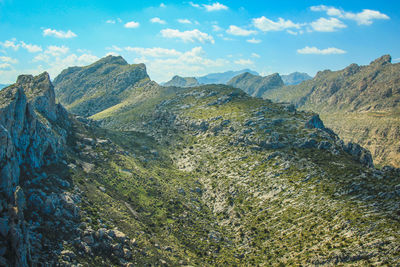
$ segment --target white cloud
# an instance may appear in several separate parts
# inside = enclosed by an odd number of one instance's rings
[[[42,50],[42,48],[40,46],[31,44],[26,44],[26,43],[22,41],[20,42],[21,46],[22,47],[28,51],[28,52],[32,53],[41,52]]]
[[[306,46],[305,48],[299,49],[298,48],[297,53],[302,54],[315,54],[322,55],[339,54],[345,54],[346,52],[344,50],[332,47],[324,49],[319,49],[316,47],[312,47]]]
[[[177,21],[182,24],[192,24],[192,22],[190,20],[186,19],[178,19]]]
[[[166,21],[159,19],[161,18],[155,17],[151,19],[150,18],[150,22],[154,23],[165,24],[166,24]]]
[[[319,19],[315,21],[310,24],[314,31],[325,32],[333,32],[338,30],[339,29],[348,27],[343,23],[343,22],[336,18],[332,18],[328,19],[324,18],[319,18]]]
[[[226,30],[227,33],[232,35],[239,36],[248,36],[254,34],[258,33],[257,32],[253,30],[246,30],[234,25],[230,25],[229,27],[230,28]]]
[[[189,6],[190,5],[193,7],[197,8],[201,8],[199,4],[196,4],[192,2],[189,2]]]
[[[260,42],[263,42],[259,39],[252,38],[252,39],[245,40],[249,43],[256,44],[262,43]]]
[[[127,51],[134,52],[144,57],[144,56],[157,57],[171,57],[178,56],[182,55],[182,53],[174,49],[168,49],[157,47],[152,48],[132,47],[125,47],[124,49]]]
[[[139,22],[131,21],[126,23],[125,23],[124,27],[127,28],[137,28],[141,25],[140,24]]]
[[[358,25],[371,25],[373,22],[373,20],[382,19],[386,20],[391,19],[387,15],[375,10],[365,9],[361,10],[363,11],[358,13],[347,12],[343,10],[333,7],[331,7],[323,5],[318,5],[320,6],[314,6],[310,7],[311,10],[316,12],[321,11],[326,12],[327,15],[356,21]]]
[[[305,33],[304,32],[303,30],[296,31],[290,30],[286,30],[286,32],[292,35],[296,35],[294,36],[301,34]],[[310,32],[312,32],[311,29]]]
[[[251,57],[256,58],[260,58],[260,55],[256,53],[252,53],[251,56]]]
[[[16,40],[14,37],[13,39],[4,41],[5,42],[0,42],[0,45],[5,48],[10,48],[16,51],[19,49],[20,46],[17,42],[16,44]]]
[[[98,57],[91,54],[86,53],[79,55],[74,54],[74,53],[66,55],[66,53],[69,51],[65,49],[59,49],[49,46],[47,50],[43,53],[42,53],[35,57],[34,61],[40,61],[45,65],[39,69],[44,69],[49,72],[49,73],[53,78],[60,73],[64,69],[68,67],[75,66],[81,66],[90,64],[99,59]],[[54,51],[56,50],[60,50],[60,53],[45,53],[50,50]]]
[[[167,6],[163,3],[161,3],[160,6],[161,8],[165,8]]]
[[[200,9],[204,8],[206,11],[210,12],[214,11],[225,10],[229,9],[226,5],[220,4],[222,3],[216,2],[214,3],[209,5],[205,4],[200,5],[192,2],[189,2],[189,4],[193,7]]]
[[[218,2],[214,3],[212,5],[208,5],[204,4],[203,5],[206,10],[210,12],[211,11],[227,10],[228,8],[228,7]]]
[[[68,47],[64,46],[56,46],[52,45],[54,46],[48,46],[45,52],[43,53],[48,54],[49,54],[53,56],[60,56],[60,55],[68,53],[69,49]]]
[[[346,12],[344,16],[345,18],[349,19],[354,20],[360,25],[370,25],[372,24],[374,19],[384,19],[386,20],[391,18],[385,14],[381,13],[378,11],[371,10],[367,9],[364,9],[362,12],[358,13],[354,13]]]
[[[252,60],[248,59],[241,59],[234,61],[235,64],[240,65],[253,65],[254,63]]]
[[[302,25],[297,23],[295,23],[290,20],[286,20],[282,18],[279,18],[276,22],[269,19],[264,16],[261,16],[263,17],[253,19],[253,25],[257,28],[264,32],[271,31],[280,31],[288,29],[293,28],[299,29]]]
[[[70,30],[67,31],[67,32],[55,30],[55,29],[48,28],[43,30],[43,35],[46,36],[52,36],[58,38],[72,38],[78,36],[75,33]]]
[[[106,50],[112,50],[116,51],[121,52],[123,49],[115,45],[110,46],[112,47],[106,47]]]
[[[0,61],[6,63],[14,64],[18,63],[18,60],[10,57],[4,56],[0,56]]]
[[[201,8],[199,4],[196,4],[192,2],[189,2],[189,4],[193,7],[197,8]]]
[[[11,65],[8,63],[0,63],[0,69],[7,69],[11,68]]]
[[[173,75],[190,76],[197,76],[209,73],[210,70],[215,71],[217,70],[222,71],[230,63],[228,60],[219,58],[215,59],[208,59],[202,47],[194,47],[193,49],[186,51],[177,51],[173,49],[169,49],[154,47],[156,48],[140,48],[144,52],[134,59],[134,63],[143,63],[145,62],[150,76],[157,81],[164,81],[169,80]],[[152,54],[155,51],[165,51],[160,54]],[[153,57],[154,55],[161,56],[159,57]],[[153,55],[147,56],[148,53]]]
[[[106,21],[106,23],[110,24],[114,24],[117,22],[114,20],[110,19]]]
[[[202,43],[209,42],[213,44],[215,43],[213,37],[207,34],[196,29],[189,31],[184,31],[182,32],[176,29],[164,29],[160,32],[164,38],[178,38],[184,41],[185,42],[193,42],[198,41]]]
[[[224,30],[219,26],[217,25],[212,25],[213,31],[217,31],[216,32]]]
[[[21,47],[27,50],[28,52],[33,53],[39,52],[43,50],[42,49],[40,46],[31,44],[28,44],[23,41],[20,41],[19,44],[15,38],[11,39],[4,42],[0,42],[0,45],[5,48],[10,48],[16,51]]]

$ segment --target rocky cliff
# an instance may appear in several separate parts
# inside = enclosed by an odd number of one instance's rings
[[[0,91],[0,167],[1,171],[0,176],[1,181],[0,186],[1,203],[0,208],[0,261],[4,264],[6,256],[8,263],[14,266],[27,266],[31,261],[29,235],[29,229],[24,219],[24,212],[27,207],[26,203],[25,194],[22,187],[25,183],[29,183],[29,173],[58,161],[62,156],[67,137],[68,117],[67,113],[61,105],[55,103],[55,93],[48,74],[44,73],[38,76],[24,75],[19,76],[16,83]]]
[[[319,113],[327,125],[337,132],[344,140],[358,143],[372,151],[375,162],[382,165],[388,164],[398,167],[400,166],[400,88],[400,64],[392,64],[390,55],[385,55],[375,60],[366,66],[352,64],[342,70],[336,71],[327,70],[319,72],[313,79],[294,86],[288,86],[266,92],[263,97],[278,101],[293,102],[298,108],[315,111]]]
[[[246,72],[242,74],[236,76],[227,82],[227,84],[236,88],[240,88],[251,96],[257,97],[261,97],[266,91],[273,89],[282,87],[284,84],[279,74],[277,73],[267,76],[263,77]]]

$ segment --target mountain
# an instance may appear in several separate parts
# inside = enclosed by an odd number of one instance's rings
[[[8,84],[0,84],[0,90],[8,86]]]
[[[130,65],[120,56],[108,56],[86,67],[71,67],[61,72],[54,80],[55,91],[57,95],[57,99],[71,112],[78,115],[85,116],[92,115],[102,110],[120,103],[129,94],[133,91],[138,90],[143,86],[148,84],[150,80],[144,64]]]
[[[311,110],[320,114],[326,124],[336,132],[345,140],[359,143],[371,151],[375,162],[379,164],[390,164],[400,168],[400,70],[400,64],[392,64],[390,55],[385,55],[375,60],[366,66],[360,66],[353,64],[340,71],[334,71],[326,70],[318,73],[312,80],[306,81],[298,85],[267,91],[263,97],[278,101],[292,102],[298,107],[305,110]]]
[[[0,261],[2,266],[27,266],[32,263],[32,259],[37,256],[42,255],[42,250],[35,245],[51,245],[50,241],[36,239],[45,226],[34,227],[29,221],[34,216],[29,212],[34,210],[30,204],[36,204],[26,200],[30,193],[37,190],[32,189],[41,185],[40,170],[53,165],[61,159],[64,151],[67,139],[67,130],[70,124],[67,113],[61,105],[55,103],[55,94],[47,72],[37,76],[21,75],[15,84],[8,87],[0,92],[0,159],[1,178],[0,191],[1,196],[0,213]],[[46,198],[49,189],[42,188],[42,197]],[[8,262],[4,257],[9,258]]]
[[[1,169],[0,212],[0,266],[164,266],[331,265],[396,265],[399,257],[399,233],[400,170],[388,167],[378,170],[372,165],[371,153],[354,143],[345,143],[312,112],[298,111],[292,106],[249,96],[240,90],[227,85],[206,85],[190,88],[152,86],[150,81],[136,90],[129,90],[121,102],[87,118],[68,113],[56,101],[49,76],[45,73],[38,76],[20,76],[15,84],[0,92],[0,164]],[[85,73],[84,81],[100,79],[97,71]],[[100,67],[104,69],[113,64],[112,60]],[[106,88],[112,93],[117,88]],[[70,77],[64,75],[63,80],[68,81]],[[84,89],[77,87],[73,93]],[[65,92],[61,86],[57,92]]]
[[[176,75],[169,81],[163,84],[163,86],[167,86],[186,87],[192,87],[200,85],[196,78],[192,77],[181,77],[177,75]]]
[[[200,84],[226,84],[229,80],[233,78],[233,77],[246,72],[250,73],[254,75],[258,75],[258,73],[254,71],[247,69],[242,69],[244,70],[234,71],[229,71],[221,73],[212,73],[204,76],[198,77],[196,77],[196,78]]]
[[[306,73],[294,72],[293,73],[286,75],[280,75],[285,85],[295,85],[299,84],[304,81],[312,79],[313,78]]]
[[[261,97],[266,91],[284,86],[284,84],[279,74],[277,73],[268,76],[262,77],[263,76],[254,75],[246,71],[245,73],[237,75],[227,82],[227,84],[236,88],[240,88],[241,89],[250,95],[256,97]]]

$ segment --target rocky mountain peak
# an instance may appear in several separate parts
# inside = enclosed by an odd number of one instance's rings
[[[388,55],[384,55],[376,59],[369,64],[373,65],[377,65],[379,66],[384,65],[390,63],[391,63],[392,59],[390,55],[386,54]]]
[[[121,56],[117,56],[109,55],[101,59],[94,63],[97,64],[111,64],[124,65],[128,65],[127,61]]]

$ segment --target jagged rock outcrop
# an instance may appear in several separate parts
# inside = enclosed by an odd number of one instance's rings
[[[293,73],[286,75],[280,75],[285,85],[295,85],[299,84],[304,81],[312,79],[313,78],[306,73],[294,72]]]
[[[177,75],[175,75],[171,80],[163,84],[163,86],[167,86],[186,87],[192,87],[200,85],[196,78],[192,77],[181,77]]]
[[[55,103],[55,96],[53,86],[47,73],[36,76],[24,75],[19,76],[16,83],[0,91],[0,194],[3,201],[0,211],[0,226],[1,230],[0,243],[1,257],[6,257],[8,264],[15,266],[27,266],[30,261],[28,233],[28,229],[24,219],[24,211],[26,207],[25,195],[21,187],[21,177],[30,171],[55,162],[60,159],[66,142],[68,122],[68,115],[62,106]]]
[[[134,90],[134,86],[139,87],[150,81],[146,71],[146,66],[143,64],[137,64],[129,65],[122,57],[109,55],[88,66],[82,67],[71,67],[63,71],[54,79],[55,91],[57,95],[57,99],[71,112],[81,116],[88,117],[103,110],[120,103],[126,96],[129,90]]]
[[[266,91],[284,86],[284,84],[279,74],[277,73],[269,75],[264,77],[256,75],[247,72],[236,76],[231,79],[227,84],[236,88],[240,88],[251,96],[257,97],[261,97]]]
[[[383,164],[390,164],[396,167],[400,167],[400,127],[398,110],[400,106],[400,64],[391,64],[391,55],[385,55],[364,66],[360,66],[356,64],[352,64],[342,70],[336,71],[327,70],[318,72],[314,78],[300,84],[267,91],[263,97],[278,101],[290,102],[296,105],[299,109],[310,110],[319,113],[326,125],[338,133],[340,137],[346,141],[358,143],[371,151],[376,163]]]

